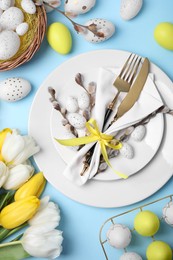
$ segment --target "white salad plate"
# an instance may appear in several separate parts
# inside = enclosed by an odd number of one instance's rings
[[[29,120],[29,132],[41,148],[41,150],[34,158],[38,166],[48,180],[54,187],[65,195],[74,200],[87,205],[107,208],[125,206],[142,200],[148,197],[157,191],[171,178],[173,170],[173,162],[172,158],[173,150],[173,137],[172,133],[173,125],[173,117],[167,114],[164,119],[164,135],[160,147],[152,160],[143,168],[137,173],[125,180],[105,181],[92,180],[82,186],[76,186],[65,178],[63,174],[66,165],[60,156],[58,155],[57,150],[52,140],[51,120],[52,106],[49,100],[49,95],[47,90],[48,86],[57,87],[57,78],[58,82],[65,83],[67,78],[71,78],[79,72],[85,72],[89,68],[94,70],[100,67],[122,67],[129,54],[128,52],[116,50],[101,50],[86,53],[75,57],[65,62],[53,71],[43,83],[39,89],[35,97],[31,108]],[[154,74],[156,85],[166,105],[173,109],[173,85],[171,81],[165,73],[155,65],[151,64],[150,72]],[[159,131],[155,126],[155,136]],[[159,125],[163,129],[163,123]]]
[[[163,114],[159,114],[146,125],[146,134],[144,139],[140,142],[135,142],[131,137],[128,142],[133,148],[135,155],[133,159],[129,159],[125,158],[120,155],[113,159],[111,159],[111,164],[118,172],[122,172],[130,176],[135,173],[136,173],[148,164],[154,156],[159,148],[163,136],[164,126]],[[67,165],[72,160],[77,152],[68,147],[63,146],[58,143],[54,138],[64,139],[66,130],[62,124],[62,117],[60,113],[56,110],[52,108],[52,111],[50,119],[50,124],[52,139],[52,141],[58,153]],[[68,96],[72,96],[77,98],[82,91],[83,93],[83,88],[75,84],[75,76],[77,75],[72,75],[72,78],[66,82],[66,77],[65,82],[61,81],[61,84],[57,84],[59,76],[56,72],[51,74],[54,81],[53,87],[58,95],[58,101],[60,101],[61,107],[65,107]],[[114,173],[109,166],[105,171],[98,174],[93,179],[106,181],[117,180],[121,178],[118,175]],[[98,74],[100,69],[92,69],[92,68],[86,72],[82,72],[84,80],[84,84],[87,86],[91,81],[97,82]],[[149,85],[152,79],[148,79]],[[77,72],[81,72],[81,68],[77,67],[80,71]],[[156,133],[156,128],[157,130],[157,136]]]

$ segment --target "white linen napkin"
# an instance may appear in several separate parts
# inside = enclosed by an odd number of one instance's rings
[[[113,135],[118,131],[122,129],[126,128],[135,123],[139,121],[163,105],[162,99],[161,98],[152,79],[152,75],[149,75],[142,91],[138,100],[132,108],[108,128],[105,132],[106,134]],[[102,129],[104,118],[105,113],[107,106],[116,94],[118,90],[112,85],[116,77],[115,75],[118,75],[120,71],[119,69],[110,69],[100,68],[98,76],[96,96],[95,109],[94,114],[91,116],[96,120],[100,130]],[[67,166],[64,172],[63,171],[64,176],[77,185],[82,185],[86,183],[90,179],[94,176],[97,171],[99,165],[100,151],[100,147],[99,143],[96,144],[93,156],[91,161],[90,166],[82,177],[80,174],[83,168],[83,163],[85,156],[87,152],[95,143],[90,143],[92,144],[85,145],[76,155],[73,159]],[[116,108],[119,105],[125,96],[125,93],[120,93],[118,101]],[[116,115],[116,109],[115,107],[115,111],[111,114]]]

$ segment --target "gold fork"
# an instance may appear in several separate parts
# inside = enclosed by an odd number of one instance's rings
[[[114,108],[119,96],[121,92],[128,92],[133,82],[136,75],[142,58],[137,56],[137,55],[130,54],[121,71],[116,79],[113,84],[113,85],[118,91],[114,98],[108,106],[106,111],[103,125],[103,129],[106,124]]]

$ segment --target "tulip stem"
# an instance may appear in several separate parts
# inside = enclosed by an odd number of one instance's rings
[[[4,243],[0,244],[0,248],[4,247],[18,244],[22,244],[22,242],[20,241],[14,241],[12,242]]]

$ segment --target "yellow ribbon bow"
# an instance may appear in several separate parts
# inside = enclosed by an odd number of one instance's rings
[[[106,150],[106,146],[110,147],[112,149],[117,150],[121,149],[122,145],[119,141],[117,145],[112,144],[113,139],[115,141],[117,140],[112,138],[114,137],[113,136],[105,134],[101,132],[100,131],[96,122],[97,121],[92,118],[87,122],[86,123],[86,127],[90,135],[82,137],[69,139],[55,139],[56,141],[62,145],[67,146],[77,146],[85,144],[87,144],[98,141],[100,145],[101,151],[102,154],[105,161],[110,168],[120,177],[124,179],[128,178],[128,176],[119,172],[115,171],[112,166],[108,158],[107,152]]]

